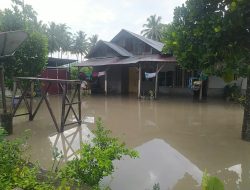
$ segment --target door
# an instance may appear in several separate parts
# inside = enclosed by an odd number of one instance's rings
[[[136,67],[129,67],[129,93],[137,93],[138,91],[138,71]]]

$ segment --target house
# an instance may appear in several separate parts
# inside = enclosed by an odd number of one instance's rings
[[[153,96],[156,98],[158,94],[187,94],[192,95],[192,90],[188,88],[189,84],[190,78],[198,75],[197,72],[182,69],[177,63],[175,57],[163,54],[162,51],[164,44],[144,37],[127,30],[122,29],[110,42],[100,40],[91,50],[86,56],[87,60],[75,65],[79,68],[82,67],[93,67],[95,73],[100,73],[98,78],[94,79],[94,83],[92,86],[92,90],[108,93],[125,94],[132,93],[137,94],[138,98],[142,96]],[[225,84],[222,79],[215,77],[210,77],[208,84],[208,95],[222,95]],[[238,82],[244,85],[244,81],[239,80]]]

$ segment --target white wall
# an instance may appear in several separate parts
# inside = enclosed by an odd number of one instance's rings
[[[220,89],[220,88],[224,88],[224,86],[228,83],[225,83],[223,79],[219,77],[214,76],[210,76],[209,79],[209,88]],[[244,91],[245,90],[247,85],[247,79],[245,78],[239,78],[238,80],[230,82],[232,83],[236,83],[239,87],[240,85]]]

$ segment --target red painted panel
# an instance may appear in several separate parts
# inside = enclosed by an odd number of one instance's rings
[[[48,68],[46,69],[41,73],[41,77],[43,78],[60,79],[69,79],[69,74],[66,68],[65,69],[61,68],[59,69],[52,68]],[[52,84],[49,90],[48,91],[49,94],[61,94],[62,92],[60,88],[59,88],[57,83],[52,83]],[[46,87],[47,86],[42,86],[42,90],[45,91]]]

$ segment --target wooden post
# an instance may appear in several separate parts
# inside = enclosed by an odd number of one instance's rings
[[[15,100],[16,96],[15,98],[17,90],[16,79],[14,79],[13,86],[12,98],[11,107],[11,113],[13,113],[13,111],[15,108]]]
[[[76,67],[78,68],[78,72],[77,79],[80,80],[79,73],[80,75],[80,67]]]
[[[7,113],[6,99],[5,95],[5,91],[4,76],[4,69],[2,65],[1,69],[1,73],[0,74],[1,74],[0,79],[2,94],[2,99],[3,109],[3,113]]]
[[[31,81],[30,94],[30,106],[29,117],[29,121],[33,120],[33,112],[32,108],[33,106],[33,102],[34,88],[34,81]]]
[[[62,84],[62,92],[63,90],[62,99],[62,108],[61,117],[61,121],[60,132],[63,132],[64,130],[64,126],[65,122],[64,118],[65,120],[65,110],[66,96],[67,91],[66,90],[66,84]]]
[[[78,118],[79,122],[78,120],[79,125],[81,125],[81,120],[82,122],[81,115],[81,95],[80,88],[81,84],[75,84],[77,85],[78,95],[78,111],[79,115]]]
[[[155,100],[157,98],[158,84],[158,71],[159,73],[158,68],[158,63],[156,67],[156,72],[155,85]]]
[[[105,72],[105,95],[107,95],[107,69]]]
[[[201,79],[200,91],[199,98],[200,102],[202,99],[202,91],[203,83]]]
[[[141,66],[139,63],[139,71],[138,76],[139,74],[138,79],[138,98],[141,98]]]

